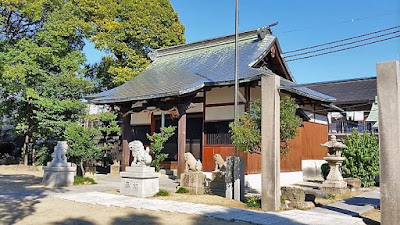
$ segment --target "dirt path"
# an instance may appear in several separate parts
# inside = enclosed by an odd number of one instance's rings
[[[248,223],[229,222],[200,216],[175,213],[171,213],[158,211],[140,210],[130,208],[108,207],[78,203],[38,194],[38,196],[30,197],[24,200],[0,198],[0,224],[86,224],[103,224],[107,225],[124,224],[189,224],[197,225],[214,224],[228,225],[227,224],[243,225]],[[43,173],[42,171],[30,171],[25,169],[0,166],[0,194],[6,197],[8,193],[40,192],[47,189],[40,184]]]

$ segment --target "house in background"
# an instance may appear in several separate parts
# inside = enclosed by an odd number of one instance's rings
[[[203,162],[203,170],[210,173],[214,168],[213,155],[219,153],[224,159],[234,154],[229,133],[229,123],[233,121],[234,97],[234,35],[222,37],[157,50],[149,54],[152,63],[141,73],[130,81],[116,88],[86,97],[92,103],[113,105],[119,108],[123,115],[122,128],[122,143],[123,159],[121,165],[122,169],[130,165],[130,152],[128,148],[128,143],[133,140],[140,140],[146,145],[150,145],[146,133],[160,132],[160,127],[171,125],[177,127],[175,135],[171,137],[165,145],[165,152],[169,154],[163,166],[172,169],[177,169],[179,174],[183,172],[184,164],[183,153],[190,152]],[[277,75],[281,77],[281,96],[292,96],[300,106],[299,115],[303,115],[303,125],[300,129],[300,134],[290,144],[292,150],[281,162],[281,171],[286,172],[281,175],[282,185],[302,181],[301,163],[303,159],[322,159],[328,152],[319,145],[328,140],[327,110],[336,99],[305,87],[296,87],[294,79],[283,58],[277,37],[273,36],[268,26],[260,29],[239,33],[239,103],[238,110],[240,115],[248,110],[250,102],[261,97],[261,76]],[[261,156],[256,154],[239,153],[245,160],[245,167],[246,179],[255,189],[260,189],[261,179]],[[301,110],[305,110],[313,115],[309,118]]]
[[[341,109],[328,113],[329,133],[331,135],[333,134],[339,137],[344,137],[352,132],[353,129],[357,129],[359,132],[368,131],[370,133],[377,129],[373,128],[376,121],[372,121],[367,119],[369,115],[377,94],[376,77],[372,77],[368,78],[363,78],[334,81],[306,84],[305,86],[311,89],[336,98],[335,105]]]

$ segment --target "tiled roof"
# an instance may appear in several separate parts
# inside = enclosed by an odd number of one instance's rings
[[[194,43],[161,49],[149,56],[154,60],[144,71],[128,82],[114,89],[85,97],[92,102],[98,104],[116,103],[140,100],[145,100],[157,98],[182,95],[195,92],[206,86],[229,85],[234,83],[234,62],[235,58],[234,43],[234,35],[217,38]],[[279,45],[275,36],[267,32],[260,38],[256,30],[245,32],[240,34],[239,47],[239,82],[242,83],[260,79],[261,76],[268,75],[275,75],[275,73],[269,69],[253,68],[265,55],[270,49],[273,44],[277,42],[278,50],[277,54],[280,54]],[[308,97],[326,101],[331,101],[331,97],[306,88],[290,88],[290,91]],[[295,81],[285,63],[283,62],[288,72],[287,82]]]
[[[364,101],[368,101],[372,102],[377,94],[376,77],[369,77],[371,78],[366,78],[352,79],[336,81],[316,83],[304,85],[311,89],[316,91],[336,98],[336,103],[341,104]]]

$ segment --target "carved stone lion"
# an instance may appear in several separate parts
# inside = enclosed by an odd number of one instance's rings
[[[215,170],[213,171],[218,171],[225,170],[226,168],[226,163],[220,154],[215,154],[213,158],[214,158],[215,164]]]
[[[189,152],[185,153],[184,152],[185,166],[185,172],[192,171],[202,171],[202,164],[200,160],[196,160],[193,155]]]
[[[68,146],[66,141],[58,141],[56,146],[54,148],[54,152],[51,154],[52,160],[51,164],[53,165],[60,164],[66,164],[67,162],[66,154],[67,152]]]
[[[129,148],[132,152],[133,160],[131,165],[147,165],[151,163],[152,159],[151,155],[150,154],[150,149],[147,147],[145,150],[143,143],[140,141],[136,140],[129,143]]]

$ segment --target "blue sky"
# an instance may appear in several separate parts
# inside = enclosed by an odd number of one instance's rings
[[[283,52],[346,38],[372,32],[400,25],[400,3],[396,0],[375,1],[367,0],[357,0],[351,1],[340,0],[332,1],[310,0],[296,1],[240,0],[239,14],[239,31],[245,31],[268,25],[277,21],[278,25],[272,28],[273,34],[277,36]],[[298,83],[304,83],[376,76],[376,62],[392,60],[400,60],[400,37],[388,41],[340,52],[298,61],[288,62],[289,68]],[[234,34],[234,20],[235,0],[171,0],[171,3],[178,14],[181,22],[186,28],[185,35],[188,43],[225,35]],[[99,62],[103,54],[93,49],[92,45],[88,44],[85,51],[89,63]]]

